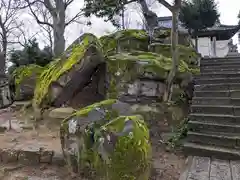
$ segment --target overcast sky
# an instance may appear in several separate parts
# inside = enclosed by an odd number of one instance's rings
[[[105,22],[101,19],[94,17],[91,18],[92,23],[92,27],[88,27],[81,25],[70,25],[66,30],[65,36],[66,40],[66,44],[67,46],[77,38],[79,37],[79,35],[85,32],[89,32],[93,33],[98,36],[100,36],[113,31],[115,30],[113,26],[112,26],[110,22]],[[222,24],[232,25],[236,25],[238,21],[237,18],[238,13],[240,9],[240,0],[217,0],[218,4],[219,11],[221,15],[220,18]],[[128,13],[129,20],[132,24],[129,26],[133,28],[137,26],[137,23],[141,22],[141,18],[139,14],[140,9],[135,6],[132,11]],[[172,14],[164,7],[157,3],[152,6],[152,8],[158,15],[159,16],[168,16]],[[77,12],[79,11],[83,4],[83,1],[75,0],[75,1],[70,8],[69,6],[68,12],[67,12],[69,16],[73,15]],[[39,30],[39,26],[35,23],[35,24],[31,21],[29,25],[30,29],[29,30],[29,34],[31,34],[36,31]],[[234,43],[238,43],[237,37],[236,35],[234,38]],[[26,18],[30,19],[32,18],[26,15]],[[40,44],[43,45],[43,42]]]

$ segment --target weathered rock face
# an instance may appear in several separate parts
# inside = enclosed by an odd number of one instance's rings
[[[64,155],[69,166],[73,168],[71,170],[80,172],[85,169],[90,169],[89,168],[97,173],[95,179],[101,177],[105,179],[114,180],[132,179],[141,180],[147,180],[149,175],[150,156],[151,152],[149,141],[149,132],[141,116],[130,116],[131,112],[131,108],[128,104],[120,102],[116,100],[107,100],[92,105],[82,109],[63,121],[61,128],[61,141]]]
[[[67,105],[76,108],[81,108],[87,106],[105,99],[106,91],[106,84],[105,80],[106,76],[106,64],[104,63],[100,65],[99,65],[93,75],[92,75],[90,83],[88,84],[81,90],[76,91],[76,94],[74,94],[74,97],[67,102]]]
[[[37,65],[32,64],[27,66],[22,66],[18,68],[13,72],[13,76],[15,87],[15,100],[28,100],[32,99],[33,95],[34,95],[34,91],[36,84],[37,81],[44,68]]]
[[[104,63],[102,49],[97,38],[93,35],[89,34],[85,34],[79,38],[69,47],[61,58],[62,59],[57,59],[49,65],[43,73],[42,72],[41,78],[35,90],[34,97],[34,104],[37,106],[43,106],[49,104],[59,107],[74,99],[75,95],[85,87],[90,84],[92,80],[91,78],[96,72],[100,64]]]

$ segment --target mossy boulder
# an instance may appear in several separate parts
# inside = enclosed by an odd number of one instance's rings
[[[137,50],[148,51],[149,37],[146,31],[142,30],[130,29],[126,30],[124,30],[118,31],[114,33],[109,35],[103,36],[100,39],[100,41],[103,47],[105,54],[115,54],[116,52],[129,51],[133,50]]]
[[[134,83],[138,78],[142,78],[157,79],[158,81],[165,82],[166,78],[167,78],[168,74],[172,67],[172,59],[156,53],[150,52],[136,51],[131,52],[124,52],[113,55],[108,57],[108,62],[107,60],[109,74],[110,78],[110,86],[108,92],[108,97],[113,98],[119,98],[120,93],[127,89],[128,84]],[[185,79],[186,79],[184,74],[189,74],[195,73],[195,69],[189,68],[187,63],[181,59],[180,61],[176,79],[176,83],[181,83]]]
[[[72,79],[78,80],[85,85],[90,78],[92,70],[104,61],[102,50],[98,38],[91,34],[84,34],[73,43],[63,54],[60,59],[56,59],[47,66],[41,75],[35,89],[33,102],[35,106],[40,107],[53,104],[57,99],[62,98],[63,91],[66,91],[67,85],[73,84]],[[70,91],[65,93],[75,93]],[[79,79],[80,75],[82,77]]]
[[[44,69],[43,67],[33,64],[29,64],[31,65],[21,66],[17,68],[16,68],[12,74],[12,77],[14,81],[15,87],[15,100],[28,100],[32,98],[34,94],[34,91],[36,84],[37,81]]]
[[[96,172],[95,179],[103,178],[107,180],[148,180],[149,176],[149,172],[151,155],[151,147],[149,143],[149,131],[141,116],[137,115],[131,116],[130,105],[118,101],[114,99],[109,99],[92,105],[85,108],[81,109],[63,121],[61,127],[61,140],[63,152],[67,163],[73,171],[81,172],[83,169],[86,173],[86,169]]]
[[[154,30],[153,39],[154,37],[153,41],[156,42],[160,43],[169,44],[171,43],[171,29],[167,28],[164,28],[160,27],[162,28],[157,28]],[[187,32],[179,31],[178,34],[178,42],[180,45],[189,46],[190,44],[191,39],[188,33]]]

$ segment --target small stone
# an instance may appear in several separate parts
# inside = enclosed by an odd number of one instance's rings
[[[2,133],[6,131],[8,129],[5,127],[0,126],[0,133]]]
[[[17,162],[19,153],[19,151],[14,149],[3,149],[1,153],[1,158],[3,163],[6,163]]]
[[[22,123],[21,128],[27,130],[32,130],[33,129],[33,125],[27,124],[23,124]]]
[[[54,152],[54,154],[52,158],[52,164],[60,166],[64,166],[65,164],[65,162],[63,154],[59,152]]]
[[[35,165],[39,164],[40,153],[39,149],[40,151],[39,147],[38,147],[33,144],[21,144],[21,145],[14,148],[19,149],[19,153],[18,158],[19,163],[26,165]]]
[[[75,110],[73,108],[65,107],[67,108],[62,107],[64,108],[58,108],[54,109],[51,111],[50,111],[48,116],[51,118],[62,119],[64,119],[70,116]]]
[[[40,152],[40,163],[50,163],[48,164],[52,163],[52,158],[54,154],[54,152],[52,151],[47,151],[43,150],[41,151]]]

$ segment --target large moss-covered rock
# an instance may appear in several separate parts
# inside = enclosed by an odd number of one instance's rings
[[[102,52],[102,48],[99,42],[98,38],[91,34],[84,34],[73,43],[63,54],[61,58],[55,60],[47,66],[41,75],[37,84],[34,94],[34,105],[40,107],[47,104],[52,104],[59,99],[64,101],[58,103],[61,107],[61,103],[69,100],[74,92],[75,88],[86,85],[91,78],[91,76],[95,68],[104,61]]]
[[[36,83],[41,73],[43,72],[44,68],[40,66],[33,64],[29,64],[31,65],[21,66],[14,70],[12,77],[14,79],[15,89],[15,100],[28,100],[32,98],[34,94],[34,90],[36,85]]]
[[[149,38],[146,31],[138,30],[126,30],[122,31],[119,31],[110,35],[101,37],[100,40],[92,34],[85,34],[79,38],[65,51],[60,59],[57,59],[48,65],[48,66],[41,75],[34,92],[34,104],[41,107],[44,105],[53,105],[57,107],[64,105],[72,105],[75,107],[82,107],[104,99],[106,94],[106,89],[108,89],[108,94],[110,98],[118,98],[117,94],[121,93],[115,89],[123,88],[126,89],[126,84],[131,83],[138,79],[140,77],[153,77],[159,79],[164,83],[172,65],[170,50],[170,45],[152,44],[149,49],[158,53],[148,52]],[[180,45],[180,60],[179,71],[177,74],[177,79],[182,79],[180,75],[187,72],[194,73],[198,72],[199,68],[193,65],[192,60],[197,58],[196,52],[191,49]],[[84,102],[90,102],[88,103],[82,103],[76,102],[83,97],[94,97],[91,99],[85,98]],[[110,77],[109,86],[108,85],[106,76]],[[89,83],[95,84],[92,87]]]
[[[61,141],[64,155],[69,166],[73,168],[74,171],[79,171],[90,168],[91,171],[95,171],[97,174],[95,178],[99,179],[100,177],[107,180],[148,180],[149,176],[149,170],[151,154],[151,147],[149,143],[149,132],[141,116],[136,115],[131,117],[130,105],[123,103],[113,99],[109,99],[92,105],[82,109],[63,121],[61,128]]]
[[[130,29],[126,30],[124,30],[118,31],[114,33],[109,35],[103,36],[100,39],[101,43],[104,49],[105,54],[113,54],[117,52],[128,51],[135,50],[139,50],[146,51],[148,50],[149,38],[149,37],[146,31],[142,30]]]

